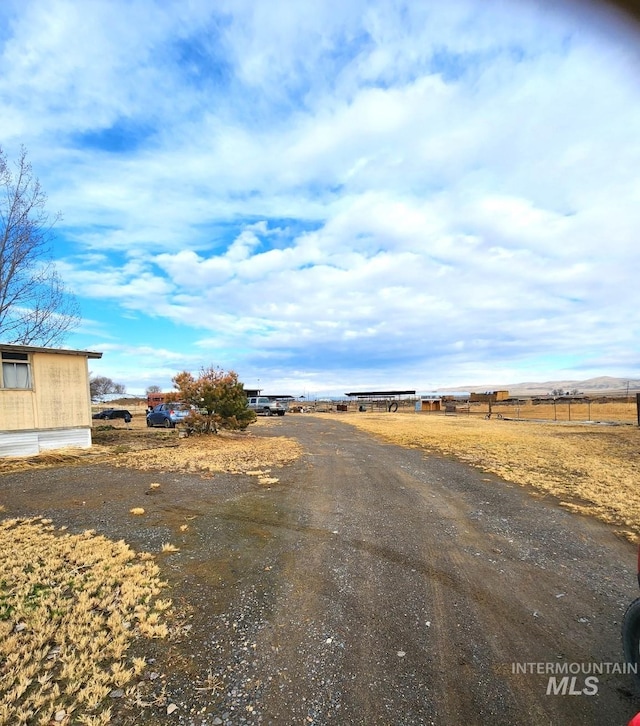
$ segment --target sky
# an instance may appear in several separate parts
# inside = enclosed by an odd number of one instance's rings
[[[11,160],[23,144],[48,198],[48,210],[61,213],[52,252],[60,275],[81,306],[82,321],[63,347],[103,352],[89,367],[140,394],[151,384],[170,391],[173,375],[210,366],[236,371],[245,386],[275,395],[339,395],[347,391],[393,389],[425,391],[456,386],[612,376],[640,378],[640,31],[604,6],[567,2],[428,0],[181,0],[4,0],[0,5],[0,145]]]

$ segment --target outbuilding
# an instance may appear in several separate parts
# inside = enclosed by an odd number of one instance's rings
[[[91,402],[89,384],[88,359],[100,359],[103,353],[84,351],[0,344],[0,456],[18,456],[33,455],[45,450],[69,447],[87,448],[91,446]]]
[[[422,396],[419,402],[416,403],[416,411],[427,411],[432,412],[434,411],[441,412],[442,400],[440,396]]]

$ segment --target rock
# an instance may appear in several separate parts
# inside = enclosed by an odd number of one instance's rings
[[[170,715],[178,709],[178,707],[176,704],[172,703],[167,706],[167,715]]]
[[[56,712],[54,716],[54,721],[58,722],[62,722],[65,718],[66,716],[66,710],[62,709]]]
[[[110,692],[109,696],[112,698],[122,698],[124,695],[124,690],[122,689],[115,689]]]
[[[223,722],[223,721],[221,718],[217,717],[215,717],[212,722],[213,726],[222,726]]]

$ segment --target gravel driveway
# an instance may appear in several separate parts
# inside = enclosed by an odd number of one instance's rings
[[[156,705],[114,703],[114,724],[349,724],[368,725],[471,724],[624,724],[640,707],[628,674],[604,672],[585,684],[588,669],[614,670],[621,664],[620,621],[625,607],[635,596],[635,547],[616,538],[609,527],[561,510],[554,502],[451,460],[383,443],[336,420],[289,415],[261,430],[261,434],[296,437],[307,453],[297,462],[278,471],[279,482],[267,488],[246,475],[216,475],[211,478],[172,473],[135,471],[100,465],[45,469],[0,476],[0,493],[6,516],[44,515],[75,530],[90,528],[140,549],[159,552],[164,542],[174,543],[181,551],[157,557],[178,609],[176,633],[171,640],[136,645],[149,660],[148,678],[156,689]],[[584,669],[563,696],[560,674],[549,694],[549,675],[537,670],[563,666]],[[143,505],[146,515],[134,519],[128,510]],[[179,707],[167,716],[166,704]]]

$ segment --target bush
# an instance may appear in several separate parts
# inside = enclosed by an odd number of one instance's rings
[[[201,369],[199,377],[195,378],[190,372],[184,371],[173,378],[173,383],[178,392],[174,396],[183,402],[193,406],[195,410],[186,420],[187,429],[194,433],[218,433],[218,427],[234,430],[243,430],[256,419],[255,413],[248,408],[247,399],[243,385],[239,381],[236,373],[232,371],[226,372],[218,368],[209,367]]]

